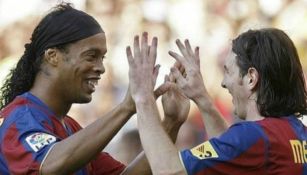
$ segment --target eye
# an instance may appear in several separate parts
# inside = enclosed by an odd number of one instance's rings
[[[226,66],[225,64],[224,67],[224,74],[228,74],[229,72],[229,70]]]
[[[90,62],[95,60],[96,59],[96,55],[94,54],[87,54],[89,55],[85,55],[87,56],[85,57],[87,61],[91,61]]]

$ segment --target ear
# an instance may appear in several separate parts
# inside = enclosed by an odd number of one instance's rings
[[[257,70],[253,67],[251,67],[248,69],[247,76],[248,86],[250,90],[254,90],[257,86],[259,79],[259,74]]]
[[[59,61],[59,50],[58,50],[54,48],[50,48],[46,50],[45,49],[44,55],[45,61],[53,66],[57,66]]]

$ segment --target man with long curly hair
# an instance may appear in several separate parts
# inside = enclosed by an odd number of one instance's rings
[[[68,4],[64,3],[57,6],[41,20],[33,32],[30,43],[26,44],[24,54],[9,75],[1,90],[0,106],[1,110],[0,117],[0,175],[17,174],[48,174],[65,175],[74,173],[80,175],[94,174],[99,175],[134,174],[150,174],[150,169],[143,152],[127,167],[104,152],[101,152],[111,139],[136,111],[134,102],[131,97],[129,89],[122,103],[121,103],[110,112],[98,119],[86,128],[82,128],[75,120],[67,115],[73,103],[87,103],[91,101],[93,93],[100,77],[105,71],[103,61],[107,50],[105,33],[93,17],[81,11],[74,9]],[[175,139],[180,126],[187,117],[189,109],[189,101],[177,95],[180,93],[166,82],[155,91],[156,97],[169,90],[162,98],[170,103],[165,107],[165,119],[163,123],[170,136]],[[157,68],[155,75],[155,82],[158,72]],[[176,110],[181,109],[181,113]]]

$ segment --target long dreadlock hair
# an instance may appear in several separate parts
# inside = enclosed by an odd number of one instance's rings
[[[7,76],[1,89],[0,100],[0,109],[2,109],[12,101],[13,101],[15,97],[24,93],[25,92],[29,91],[32,87],[34,83],[35,78],[37,74],[41,69],[41,66],[43,58],[43,54],[37,56],[37,51],[34,43],[40,38],[38,38],[42,33],[47,31],[41,29],[45,29],[52,17],[57,15],[69,9],[73,8],[71,4],[65,2],[60,4],[53,8],[51,12],[44,17],[39,23],[34,30],[30,39],[30,43],[25,44],[25,49],[23,54],[17,63],[16,67],[11,70]],[[66,50],[67,43],[62,45],[54,46],[61,50]]]

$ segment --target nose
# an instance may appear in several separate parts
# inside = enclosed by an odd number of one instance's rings
[[[97,59],[96,64],[94,66],[94,70],[96,73],[103,74],[105,72],[105,68],[103,62],[103,60],[101,59]]]

